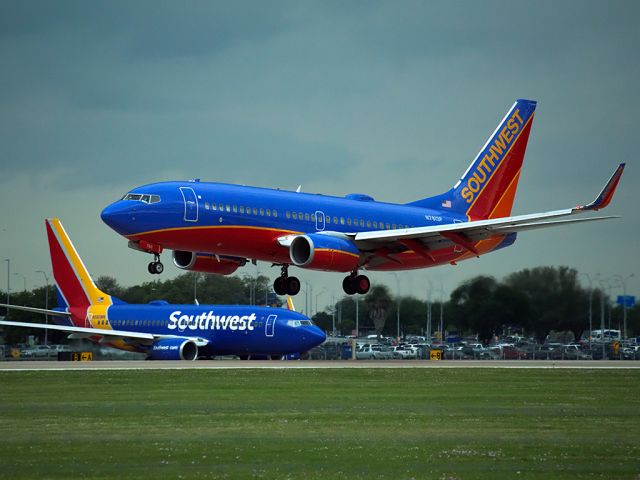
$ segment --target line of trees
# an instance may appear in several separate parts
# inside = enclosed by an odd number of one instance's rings
[[[438,329],[441,310],[446,330],[478,335],[479,339],[486,341],[508,329],[533,335],[542,342],[551,331],[570,331],[577,340],[589,329],[589,305],[591,301],[594,330],[600,327],[600,313],[603,306],[606,328],[622,329],[622,308],[611,304],[609,297],[598,289],[590,290],[581,286],[576,269],[566,267],[537,267],[516,272],[501,280],[488,276],[477,276],[459,285],[446,301],[430,303],[410,296],[394,297],[385,285],[375,285],[366,296],[345,297],[312,318],[319,326],[329,332],[334,328],[344,334],[351,334],[356,327],[356,299],[360,332],[375,332],[382,335],[396,336],[398,309],[401,335],[426,333],[428,308],[432,313],[432,332]],[[200,303],[215,304],[271,304],[280,307],[282,300],[272,294],[270,278],[264,276],[250,277],[207,275],[186,273],[173,279],[154,281],[123,288],[111,277],[101,276],[95,282],[103,291],[130,303],[146,303],[152,300],[164,299],[172,303],[194,303],[195,296]],[[30,291],[12,292],[10,303],[45,308],[45,286]],[[636,307],[627,310],[627,331],[629,336],[640,335],[640,308]],[[9,344],[23,340],[26,333],[42,337],[44,332],[37,330],[5,329],[5,339]],[[34,314],[12,310],[9,318],[18,321],[28,321],[34,319]],[[54,286],[49,286],[49,307],[56,306]],[[49,332],[51,338],[64,338],[65,334]],[[0,291],[0,298],[5,299],[7,294]]]
[[[592,313],[592,329],[600,329],[602,310],[605,316],[605,328],[623,329],[623,307],[613,305],[606,293],[599,289],[588,289],[581,286],[577,270],[567,267],[538,267],[513,273],[501,281],[489,276],[477,276],[459,285],[442,305],[438,302],[432,302],[432,332],[438,330],[441,310],[445,330],[477,335],[479,340],[487,342],[494,336],[507,331],[520,332],[535,336],[542,343],[551,331],[564,331],[572,333],[577,342],[590,327],[589,320],[590,304]],[[359,330],[393,336],[397,333],[398,300],[400,304],[400,335],[426,333],[428,302],[414,297],[394,298],[385,286],[375,286],[358,305]],[[333,307],[314,316],[314,321],[329,332],[335,323],[337,331],[351,334],[356,327],[356,298],[344,298]],[[636,307],[627,310],[627,336],[640,335],[640,307]]]

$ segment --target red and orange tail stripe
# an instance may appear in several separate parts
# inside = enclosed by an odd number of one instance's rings
[[[489,172],[486,179],[481,176],[479,182],[480,190],[475,196],[466,213],[469,220],[474,220],[505,217],[510,215],[515,197],[517,187],[534,116],[534,112],[531,112],[523,127],[517,132],[516,137],[500,160],[495,170]]]
[[[54,278],[59,289],[71,312],[78,316],[80,312],[87,312],[90,306],[103,307],[106,317],[106,308],[112,304],[112,298],[97,288],[59,219],[53,218],[46,220],[46,227],[50,250]],[[79,321],[78,317],[73,320]]]

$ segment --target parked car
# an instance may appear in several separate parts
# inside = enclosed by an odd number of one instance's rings
[[[39,358],[43,358],[48,357],[53,355],[53,350],[47,345],[34,345],[29,349],[31,357]]]
[[[563,354],[561,348],[554,346],[545,344],[540,347],[534,351],[534,359],[549,360],[562,360]]]
[[[394,359],[417,359],[416,351],[415,350],[400,346],[391,347],[391,351]]]
[[[361,360],[367,360],[374,359],[375,357],[373,349],[371,344],[365,344],[358,348],[356,352],[356,359]]]
[[[582,349],[580,345],[576,344],[570,344],[565,346],[562,352],[562,358],[568,360],[590,360],[593,358],[591,354],[587,353]]]
[[[393,358],[393,354],[390,348],[385,346],[379,345],[373,345],[372,348],[373,354],[373,358],[378,359],[391,359]]]

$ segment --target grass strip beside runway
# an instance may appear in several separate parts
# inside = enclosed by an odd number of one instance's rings
[[[640,372],[635,370],[536,370],[454,369],[363,370],[339,369],[331,370],[238,370],[18,372],[0,372],[0,478],[319,478],[442,478],[451,479],[542,478],[635,478],[640,471]]]

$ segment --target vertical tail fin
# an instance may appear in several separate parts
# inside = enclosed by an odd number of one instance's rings
[[[45,220],[53,273],[59,292],[64,302],[72,313],[75,313],[74,317],[85,317],[79,313],[84,312],[92,305],[100,305],[107,306],[112,304],[112,298],[97,288],[58,218]]]
[[[536,106],[536,101],[518,99],[502,120],[463,175],[453,188],[444,194],[410,203],[412,205],[441,210],[449,210],[455,213],[466,215],[469,220],[474,220],[505,217],[511,213],[513,203]]]
[[[288,295],[287,296],[287,304],[286,308],[291,311],[296,311],[293,301],[292,297]]]

